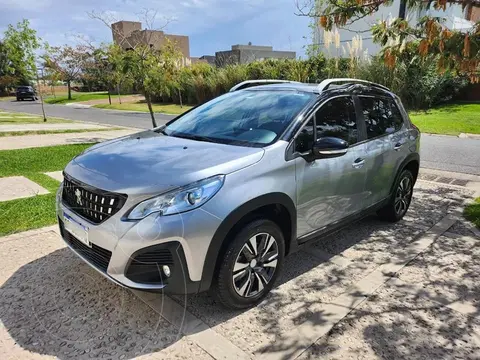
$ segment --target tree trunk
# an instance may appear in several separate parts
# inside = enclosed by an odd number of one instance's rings
[[[117,91],[120,105],[121,104],[122,104],[121,100],[120,89],[120,84],[117,84]]]
[[[55,88],[54,84],[53,86],[52,84],[52,92],[54,99],[56,99]]]
[[[178,89],[179,99],[181,109],[182,107],[183,109],[182,97],[180,89]]]
[[[113,104],[111,102],[110,88],[108,88],[108,93],[109,105]]]
[[[145,92],[145,96],[147,103],[148,108],[149,110],[152,122],[154,128],[158,126],[157,125],[154,115],[153,108],[152,110],[151,98],[150,94],[147,92]]]
[[[70,80],[67,81],[68,95],[68,100],[72,100],[71,93],[71,84]]]

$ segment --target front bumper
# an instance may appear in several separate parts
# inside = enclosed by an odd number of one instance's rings
[[[199,209],[181,214],[162,217],[157,214],[153,214],[139,221],[134,222],[121,220],[121,216],[125,212],[125,208],[111,218],[100,224],[93,224],[80,216],[64,205],[61,199],[61,194],[57,194],[57,214],[62,238],[70,249],[97,271],[110,280],[124,287],[148,291],[160,291],[174,294],[197,293],[200,288],[204,263],[209,245],[215,231],[220,224],[220,220]],[[63,223],[64,213],[79,223],[88,228],[88,238],[91,243],[92,247],[88,247],[65,230]],[[162,269],[163,265],[167,265],[172,273],[168,278]]]

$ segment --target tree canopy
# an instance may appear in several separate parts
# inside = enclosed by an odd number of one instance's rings
[[[480,59],[480,22],[476,22],[470,29],[450,29],[445,25],[444,17],[426,15],[415,21],[410,21],[405,18],[405,8],[410,10],[423,9],[431,9],[438,10],[446,14],[447,6],[460,6],[464,12],[480,7],[480,0],[402,0],[399,11],[399,17],[380,20],[371,29],[375,41],[383,46],[382,54],[385,62],[389,67],[393,68],[397,60],[410,44],[415,44],[419,55],[424,58],[431,55],[436,55],[438,71],[453,70],[470,77],[472,82],[480,81],[479,69]],[[308,0],[299,6],[300,15],[308,16],[316,19],[319,25],[326,30],[331,30],[335,27],[346,28],[354,22],[378,12],[381,7],[393,4],[393,0]]]
[[[36,36],[36,31],[30,28],[29,21],[25,19],[14,26],[10,24],[0,40],[0,90],[8,86],[12,86],[20,84],[27,84],[34,78],[36,69],[35,60],[35,52],[40,46],[40,39]]]
[[[79,79],[88,62],[91,57],[91,54],[88,47],[84,45],[78,45],[74,47],[65,44],[63,47],[49,47],[44,57],[45,63],[45,67],[51,71],[57,73],[59,78],[67,83],[68,89],[68,99],[71,99],[71,82]]]

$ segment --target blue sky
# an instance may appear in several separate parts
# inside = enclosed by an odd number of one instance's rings
[[[86,14],[92,10],[104,14],[110,19],[138,21],[142,9],[153,9],[157,11],[154,28],[162,27],[168,18],[170,21],[164,30],[168,33],[186,35],[190,36],[190,48],[191,56],[200,56],[206,54],[213,54],[217,51],[228,50],[232,44],[247,44],[250,40],[253,44],[273,46],[276,50],[292,50],[297,52],[297,56],[304,56],[304,45],[309,41],[303,38],[309,36],[308,19],[294,15],[296,9],[295,0],[123,0],[0,0],[0,32],[4,30],[9,23],[15,23],[23,18],[29,19],[33,28],[37,30],[39,36],[52,45],[60,45],[77,41],[77,34],[96,42],[111,42],[111,31],[98,20],[92,19]]]

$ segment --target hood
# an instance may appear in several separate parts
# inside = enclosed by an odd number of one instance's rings
[[[94,146],[72,160],[64,170],[72,177],[89,185],[105,190],[130,194],[156,194],[212,176],[220,174],[228,174],[258,162],[263,156],[264,150],[260,148],[255,148],[220,144],[166,136],[152,131],[146,131],[99,144]]]

